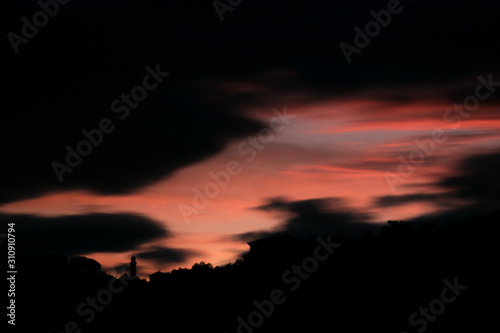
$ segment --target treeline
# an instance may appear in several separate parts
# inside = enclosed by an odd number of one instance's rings
[[[495,287],[497,256],[497,229],[500,215],[498,211],[488,216],[476,216],[473,220],[442,227],[427,222],[416,227],[404,222],[390,221],[376,234],[367,234],[361,239],[322,235],[321,240],[340,245],[329,253],[317,238],[304,241],[300,251],[282,251],[280,257],[248,255],[237,262],[218,267],[201,262],[188,269],[176,269],[150,284],[142,279],[118,279],[103,272],[98,262],[85,258],[75,258],[69,261],[63,256],[21,258],[17,318],[16,322],[25,329],[35,329],[42,332],[148,332],[160,330],[166,332],[342,332],[382,331],[387,332],[425,332],[486,331],[496,314],[489,299]]]

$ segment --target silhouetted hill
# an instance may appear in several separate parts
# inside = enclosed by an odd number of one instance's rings
[[[31,257],[19,258],[17,324],[17,328],[48,332],[64,332],[67,325],[73,332],[150,332],[154,331],[177,332],[343,332],[381,331],[386,332],[454,332],[458,331],[481,332],[493,324],[496,312],[488,302],[495,288],[499,211],[487,216],[477,216],[471,221],[443,227],[428,223],[421,224],[416,228],[406,222],[390,221],[377,235],[367,234],[361,239],[337,238],[333,236],[305,241],[285,236],[250,242],[250,251],[242,260],[218,268],[202,262],[189,269],[176,269],[171,272],[153,275],[150,282],[125,276],[118,280],[102,271],[99,262],[81,257],[68,260],[63,256]]]

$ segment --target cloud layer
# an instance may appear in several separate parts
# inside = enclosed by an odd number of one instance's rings
[[[488,214],[499,208],[500,196],[498,189],[500,185],[500,179],[497,174],[500,169],[500,152],[492,152],[469,156],[463,159],[455,169],[450,171],[451,175],[442,178],[431,184],[427,184],[426,188],[433,187],[438,193],[422,193],[393,196],[383,196],[376,198],[374,204],[379,207],[388,208],[417,202],[434,204],[439,212],[432,214],[425,214],[412,220],[417,223],[426,222],[451,223],[469,219],[476,214]]]
[[[161,246],[156,246],[143,251],[136,254],[137,258],[151,261],[160,266],[161,265],[173,263],[181,263],[185,261],[191,257],[197,255],[198,252],[190,250],[169,248]]]
[[[257,207],[256,209],[267,211],[277,211],[288,215],[282,225],[275,229],[270,231],[262,231],[243,233],[235,236],[236,239],[247,241],[251,241],[262,238],[268,237],[273,235],[286,233],[301,238],[308,238],[317,236],[334,235],[342,236],[359,237],[368,231],[376,230],[378,226],[372,223],[366,223],[371,217],[367,214],[350,212],[344,202],[338,198],[328,198],[312,199],[296,201],[288,201],[283,198],[270,199],[267,204]]]
[[[98,252],[120,252],[131,251],[144,244],[160,239],[171,236],[170,232],[156,222],[143,216],[128,214],[95,214],[55,217],[51,218],[28,215],[12,215],[0,214],[0,222],[4,226],[8,223],[14,223],[17,237],[16,248],[20,254],[29,255],[63,254],[69,257]]]

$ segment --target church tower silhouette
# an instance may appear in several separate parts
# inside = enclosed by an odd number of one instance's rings
[[[137,266],[136,257],[134,256],[131,257],[130,268],[130,275],[131,277],[135,277],[136,275],[136,264]]]

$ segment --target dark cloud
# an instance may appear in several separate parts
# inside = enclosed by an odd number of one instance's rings
[[[194,55],[186,57],[191,61],[179,61],[194,51],[203,63],[204,53],[182,44],[189,40],[194,45],[203,38],[203,31],[195,31],[188,21],[175,19],[180,13],[191,16],[190,5],[183,8],[153,5],[154,9],[146,6],[139,8],[131,4],[117,6],[108,3],[96,11],[97,4],[76,2],[61,7],[59,14],[26,45],[22,45],[19,54],[14,55],[12,49],[4,51],[12,56],[6,61],[4,81],[8,82],[9,90],[0,121],[1,148],[5,163],[0,176],[0,203],[37,196],[52,191],[82,189],[104,194],[127,193],[164,178],[181,167],[198,162],[222,150],[229,141],[261,129],[260,123],[239,115],[236,109],[222,103],[207,103],[199,91],[187,84],[194,78],[190,68],[197,65]],[[75,149],[78,143],[85,138],[81,131],[97,128],[102,118],[109,118],[116,127],[112,133],[104,135],[103,142],[70,173],[65,173],[60,184],[51,165],[54,160],[65,164],[66,144]],[[113,101],[143,82],[147,65],[155,69],[157,63],[162,72],[170,72],[169,76],[154,90],[123,120],[119,119],[122,113],[112,113],[110,106]],[[23,25],[19,18],[39,8],[35,7],[21,7],[9,15],[9,28],[15,30]],[[185,35],[179,41],[179,32]]]
[[[449,191],[449,196],[460,200],[467,203],[461,205],[458,209],[431,214],[417,218],[414,222],[422,222],[429,221],[441,223],[451,223],[458,222],[469,219],[478,214],[488,214],[493,212],[500,208],[500,193],[498,190],[500,187],[500,177],[497,176],[500,169],[500,151],[494,153],[477,155],[466,158],[462,162],[458,167],[458,175],[445,178],[436,185]]]
[[[365,222],[371,219],[370,214],[350,212],[344,202],[338,198],[328,198],[312,199],[296,201],[287,201],[283,198],[270,199],[267,204],[257,207],[256,209],[267,211],[277,211],[286,213],[288,216],[281,226],[273,230],[249,232],[237,235],[233,238],[241,240],[250,241],[284,233],[303,238],[308,238],[316,236],[324,236],[329,234],[356,237],[362,236],[365,232],[379,229],[376,224]]]
[[[500,177],[497,176],[500,169],[500,152],[493,152],[484,154],[470,156],[461,161],[454,171],[450,171],[454,176],[448,176],[432,184],[443,193],[436,194],[428,193],[403,195],[401,196],[385,196],[376,198],[374,204],[380,207],[389,207],[418,202],[422,202],[434,204],[438,205],[438,212],[418,217],[412,221],[416,223],[427,222],[433,222],[443,224],[458,222],[472,218],[475,214],[487,214],[499,209],[500,193],[498,189],[500,186]],[[457,204],[452,205],[453,202],[460,202],[457,209]]]
[[[378,197],[373,203],[378,207],[385,207],[383,208],[397,206],[409,203],[422,202],[433,202],[440,201],[449,197],[448,193],[444,194],[412,194],[393,196],[391,195]]]
[[[170,236],[170,232],[156,222],[144,216],[129,214],[97,214],[51,217],[41,217],[29,215],[14,215],[0,214],[0,223],[6,231],[6,223],[15,223],[16,237],[16,248],[19,254],[30,255],[63,254],[69,257],[96,252],[120,252],[131,251],[143,244],[162,238]]]
[[[109,109],[110,102],[121,95],[119,90],[113,95],[100,98],[99,93],[81,92],[87,95],[64,101],[64,96],[58,105],[45,110],[44,102],[35,105],[25,105],[35,101],[19,101],[10,110],[1,126],[13,126],[3,131],[2,152],[10,162],[4,165],[1,180],[0,202],[8,202],[39,195],[47,192],[74,189],[84,189],[103,194],[127,193],[161,179],[179,168],[202,160],[222,150],[231,139],[248,134],[260,127],[258,123],[229,112],[224,106],[213,106],[217,111],[196,103],[193,98],[180,88],[167,87],[170,83],[156,91],[126,119],[122,121]],[[66,164],[66,144],[76,150],[77,143],[86,138],[80,132],[85,129],[89,131],[97,127],[101,118],[111,118],[117,128],[110,134],[105,134],[102,143],[71,172],[63,175],[63,182],[59,183],[51,164],[56,161]],[[43,98],[57,100],[61,92],[56,89]],[[116,83],[117,89],[131,89],[134,85],[129,83]],[[20,115],[25,115],[26,119],[19,119]],[[136,74],[139,83],[142,77]]]
[[[235,240],[248,242],[269,237],[276,235],[282,234],[285,232],[280,230],[282,229],[277,229],[276,231],[262,230],[243,233],[232,236],[230,236],[230,238]]]
[[[158,265],[162,264],[175,263],[181,263],[191,257],[199,254],[198,252],[190,250],[185,249],[181,249],[171,248],[159,246],[155,246],[145,251],[140,252],[136,254],[136,258],[140,259],[152,261]]]
[[[499,188],[500,182],[498,175],[500,168],[500,152],[493,152],[495,153],[476,155],[467,158],[458,166],[458,176],[448,177],[442,180],[438,185],[441,187],[452,190],[458,198],[472,200],[478,203],[490,204],[499,202],[500,196]]]

